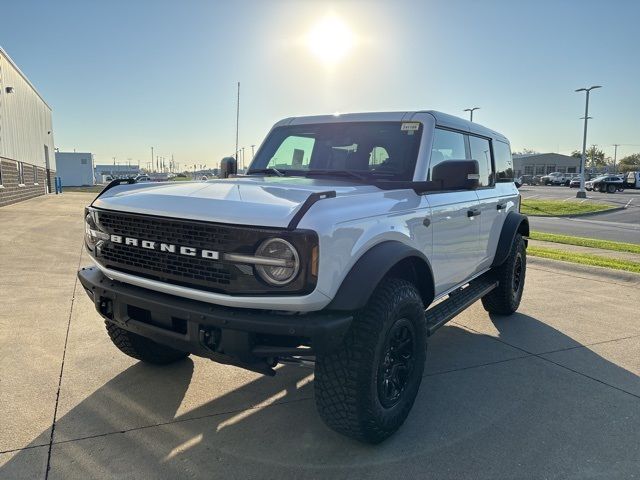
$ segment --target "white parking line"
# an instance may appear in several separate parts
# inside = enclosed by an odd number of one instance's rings
[[[540,196],[542,195],[538,194],[536,195],[529,196],[527,197],[523,197],[526,199],[530,199],[535,198]]]
[[[627,203],[624,208],[626,209],[631,203],[634,199],[636,197],[632,197]]]

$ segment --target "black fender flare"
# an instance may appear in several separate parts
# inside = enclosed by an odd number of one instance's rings
[[[335,296],[326,309],[331,310],[342,310],[353,311],[363,308],[368,302],[371,295],[382,279],[396,266],[404,262],[413,267],[415,271],[418,285],[416,285],[426,306],[433,300],[434,292],[433,272],[426,256],[421,252],[399,241],[392,240],[382,242],[372,247],[358,259],[342,282]]]
[[[491,266],[494,267],[502,265],[506,259],[509,253],[515,237],[516,233],[520,233],[524,237],[528,237],[530,233],[528,218],[524,215],[513,211],[508,213],[503,224],[502,229],[495,253],[493,262]]]

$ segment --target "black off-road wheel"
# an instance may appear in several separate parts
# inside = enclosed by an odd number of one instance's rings
[[[426,356],[426,345],[427,337],[423,303],[414,285],[404,280],[386,279],[375,289],[367,306],[356,314],[350,329],[341,346],[329,354],[321,355],[316,358],[315,382],[315,398],[318,411],[324,422],[337,432],[367,443],[379,443],[391,435],[402,425],[414,403],[422,378]]]
[[[142,361],[148,363],[159,365],[166,365],[180,360],[188,356],[189,353],[156,343],[149,339],[123,329],[110,322],[105,322],[106,329],[114,345],[122,352],[131,357]]]
[[[502,265],[495,268],[493,273],[499,284],[496,288],[482,298],[482,303],[485,310],[490,313],[505,315],[509,315],[515,312],[518,308],[520,304],[524,287],[526,274],[526,248],[524,240],[520,234],[516,234],[508,257]]]

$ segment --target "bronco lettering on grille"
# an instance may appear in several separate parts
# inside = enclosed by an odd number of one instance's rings
[[[174,253],[187,256],[195,257],[197,256],[203,258],[215,260],[219,260],[219,252],[211,250],[202,249],[200,250],[196,248],[187,246],[182,246],[153,241],[145,240],[129,237],[124,237],[120,235],[112,235],[110,237],[110,242],[129,246],[133,246],[156,251]]]

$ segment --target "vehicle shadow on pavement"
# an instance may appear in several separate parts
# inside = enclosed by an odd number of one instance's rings
[[[579,343],[531,316],[521,314],[492,320],[501,335],[498,339],[452,325],[443,329],[429,345],[428,366],[415,406],[401,431],[379,446],[363,445],[332,432],[319,420],[313,401],[312,369],[282,365],[276,378],[256,377],[221,395],[215,377],[209,378],[213,400],[191,407],[183,403],[194,373],[194,364],[189,358],[165,369],[138,363],[126,369],[57,420],[49,478],[299,478],[379,478],[392,476],[452,478],[558,478],[590,476],[623,477],[640,470],[640,450],[637,433],[640,429],[640,397],[627,392],[640,392],[638,377],[586,348],[580,349],[575,369],[586,373],[582,375],[560,366],[561,357],[547,361],[506,344],[523,335],[578,351]],[[19,451],[0,471],[0,478],[17,478],[24,474],[30,449]],[[31,446],[49,444],[48,430],[32,442]]]

